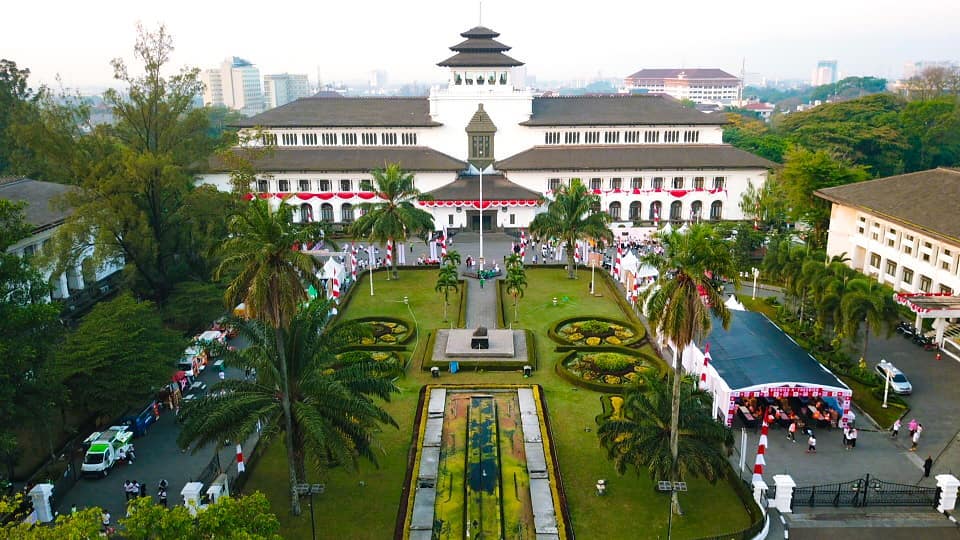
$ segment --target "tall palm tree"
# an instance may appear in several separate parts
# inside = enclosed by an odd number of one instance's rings
[[[562,185],[555,193],[554,199],[549,202],[546,212],[538,214],[530,224],[530,233],[543,239],[556,238],[562,241],[565,245],[568,275],[571,280],[575,278],[574,264],[576,240],[591,240],[612,242],[613,236],[608,227],[610,216],[604,212],[595,212],[594,208],[599,205],[599,197],[590,192],[580,179],[573,179],[569,185]]]
[[[646,374],[643,385],[633,385],[625,391],[623,405],[618,414],[604,419],[598,429],[598,437],[619,474],[624,474],[628,468],[634,468],[638,474],[645,468],[654,480],[667,478],[702,477],[714,483],[728,465],[723,447],[729,440],[729,430],[713,419],[709,411],[710,396],[706,392],[696,389],[696,384],[682,384],[678,420],[679,434],[677,443],[680,449],[679,457],[675,459],[672,452],[673,419],[674,415],[670,385],[664,379]]]
[[[524,266],[521,258],[517,255],[511,255],[507,258],[506,267],[507,273],[504,280],[506,287],[506,292],[512,296],[514,300],[514,322],[518,321],[518,312],[519,298],[524,297],[524,291],[528,284]]]
[[[238,334],[250,344],[246,349],[226,352],[226,365],[256,369],[256,381],[232,379],[217,383],[207,396],[185,407],[180,415],[185,423],[177,442],[184,448],[194,444],[196,448],[225,440],[242,441],[255,430],[258,422],[267,426],[267,436],[283,432],[290,462],[291,478],[306,481],[307,458],[312,458],[319,469],[337,465],[356,465],[360,457],[376,463],[374,431],[384,424],[397,425],[373,398],[388,400],[397,389],[391,381],[399,369],[395,362],[374,360],[366,353],[342,353],[343,347],[357,341],[364,332],[356,322],[328,325],[332,300],[319,298],[303,306],[279,333],[267,322],[254,319],[237,322]],[[286,413],[288,405],[278,400],[278,391],[287,396],[291,414]],[[282,392],[285,376],[288,392]]]
[[[735,261],[726,243],[718,237],[708,224],[694,224],[685,234],[677,232],[661,236],[664,247],[663,254],[652,253],[642,257],[643,262],[657,268],[659,275],[656,282],[642,294],[641,301],[652,329],[673,345],[674,361],[672,416],[670,430],[670,443],[673,461],[679,460],[679,426],[682,370],[681,355],[688,345],[707,334],[712,326],[712,317],[718,317],[725,328],[729,327],[731,315],[724,303],[723,295],[717,281],[721,277],[732,279],[735,286],[740,285]],[[674,492],[673,511],[680,514],[678,498]]]
[[[870,278],[864,277],[852,279],[846,284],[847,291],[842,298],[841,305],[843,320],[844,333],[852,339],[856,336],[862,322],[864,333],[863,349],[860,360],[861,366],[867,355],[869,334],[872,329],[875,333],[885,332],[889,337],[899,317],[897,306],[892,296],[893,291]]]
[[[294,248],[311,239],[309,230],[294,226],[291,206],[283,204],[274,212],[266,201],[254,198],[244,212],[233,217],[229,223],[230,236],[222,247],[223,258],[213,277],[219,279],[228,273],[236,272],[224,295],[229,309],[241,302],[245,303],[250,315],[273,330],[275,342],[282,342],[282,333],[296,313],[299,305],[308,300],[305,283],[320,287],[316,274],[320,267],[318,260]],[[300,514],[299,501],[296,491],[297,477],[294,467],[294,446],[289,381],[284,348],[278,347],[274,349],[278,356],[276,360],[279,370],[278,386],[285,427],[292,507],[295,514]]]
[[[435,291],[442,293],[444,298],[443,307],[443,320],[448,321],[447,310],[449,302],[449,293],[451,289],[455,291],[459,291],[459,277],[457,268],[453,264],[445,263],[440,268],[437,281],[435,285]]]
[[[455,250],[451,250],[446,253],[442,258],[441,264],[449,264],[455,267],[459,267],[462,261],[459,252]]]
[[[363,237],[371,242],[395,244],[405,242],[408,238],[420,236],[434,230],[433,218],[431,214],[415,206],[415,201],[425,198],[414,185],[414,174],[403,171],[399,164],[389,164],[383,169],[379,169],[372,172],[374,188],[381,202],[363,203],[359,206],[364,213],[350,227],[351,234],[358,237]],[[391,272],[395,280],[398,276],[396,269],[397,257],[393,256]]]

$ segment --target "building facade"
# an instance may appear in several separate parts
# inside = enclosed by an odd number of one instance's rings
[[[850,266],[902,293],[941,293],[956,294],[960,289],[960,225],[950,209],[960,207],[960,170],[940,168],[820,190],[815,195],[832,202],[832,207],[827,249],[828,256],[843,255],[848,258]]]
[[[263,139],[250,144],[272,144],[274,149],[254,163],[263,174],[250,188],[258,196],[299,206],[298,219],[350,223],[360,214],[358,205],[377,198],[371,189],[372,171],[394,162],[415,175],[416,186],[432,199],[418,203],[433,215],[437,229],[444,227],[478,229],[482,218],[484,230],[526,228],[537,213],[546,210],[543,198],[577,177],[601,198],[597,211],[609,212],[616,226],[699,220],[740,220],[746,218],[738,203],[749,184],[760,187],[773,163],[722,143],[723,116],[700,113],[663,94],[541,98],[521,83],[523,63],[505,54],[511,49],[496,39],[500,34],[480,26],[462,33],[463,41],[450,48],[454,54],[437,65],[447,69],[447,84],[432,89],[428,98],[360,98],[316,97],[304,98],[239,123],[240,129],[259,129]],[[229,174],[216,159],[201,181],[229,190]]]
[[[301,98],[307,97],[311,94],[308,78],[306,74],[291,74],[286,73],[280,74],[264,75],[264,96],[266,109],[272,109],[286,104]]]
[[[811,84],[814,86],[818,86],[836,83],[838,80],[838,65],[836,60],[822,60],[819,61],[812,77]]]
[[[625,78],[624,85],[629,92],[662,93],[679,100],[688,99],[698,104],[732,105],[740,99],[741,88],[741,79],[720,69],[694,69],[643,69]]]
[[[55,201],[73,188],[66,185],[23,178],[0,181],[0,199],[25,203],[24,215],[26,222],[33,227],[31,234],[9,248],[7,252],[23,257],[34,258],[46,253],[51,247],[52,240],[59,227],[64,223],[70,212],[59,208]],[[39,269],[52,288],[51,300],[68,302],[71,298],[90,286],[102,283],[122,269],[123,264],[119,262],[95,265],[92,258],[94,248],[90,246],[62,273],[55,275],[49,266],[40,267]]]
[[[204,86],[203,100],[205,105],[218,106],[223,106],[239,111],[246,116],[256,115],[264,111],[266,107],[259,69],[248,61],[238,57],[225,59],[219,68],[203,70],[200,74],[200,79]]]

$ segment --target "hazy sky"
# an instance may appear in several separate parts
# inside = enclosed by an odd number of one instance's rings
[[[872,74],[890,78],[900,77],[905,61],[959,59],[960,41],[955,29],[960,17],[960,2],[953,0],[812,0],[797,2],[747,0],[742,2],[637,0],[628,1],[596,0],[487,0],[483,2],[483,24],[501,33],[500,40],[514,48],[509,54],[526,63],[528,72],[542,80],[609,76],[622,77],[644,67],[719,67],[738,74],[744,57],[747,71],[771,78],[809,78],[818,59],[837,59],[842,75]],[[164,22],[175,40],[174,66],[212,67],[228,56],[243,56],[258,65],[263,73],[307,73],[313,81],[319,71],[325,81],[366,79],[370,69],[386,69],[391,82],[443,80],[443,71],[434,65],[451,54],[447,48],[460,41],[459,33],[478,24],[477,0],[340,1],[100,0],[94,2],[34,0],[4,3],[0,55],[32,70],[31,83],[51,83],[59,73],[68,88],[112,85],[110,59],[119,55],[130,59],[138,20],[151,27]]]

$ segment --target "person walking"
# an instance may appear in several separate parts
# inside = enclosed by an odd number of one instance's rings
[[[849,438],[848,449],[852,450],[856,448],[856,446],[858,435],[858,431],[856,428],[852,428],[849,434]]]
[[[147,495],[147,487],[145,483],[139,481],[138,486],[138,493],[140,497],[146,497]]]
[[[796,443],[797,422],[793,421],[788,428],[787,438],[793,442]]]
[[[912,444],[909,450],[910,451],[912,452],[916,450],[920,439],[920,431],[918,430],[914,430],[911,438]]]
[[[848,426],[844,426],[842,430],[842,445],[844,449],[849,449],[850,439],[850,434],[851,428]]]
[[[131,481],[129,480],[125,480],[123,486],[123,487],[125,494],[125,500],[128,501],[131,499]]]
[[[158,497],[160,505],[162,505],[165,509],[168,505],[168,498],[167,491],[164,487],[158,490]]]
[[[911,439],[912,439],[917,429],[918,425],[917,419],[913,418],[908,424],[909,435]]]
[[[816,453],[816,443],[817,443],[814,433],[813,435],[812,431],[808,439],[808,448],[806,452],[807,453]]]
[[[479,280],[480,288],[482,289],[484,288],[485,280],[485,279],[481,273],[481,276]]]
[[[901,422],[899,418],[893,423],[893,425],[891,429],[891,437],[893,438],[897,438],[901,427]]]
[[[933,464],[933,460],[931,455],[929,455],[924,462],[923,467],[924,473],[924,477],[929,477],[930,475]]]

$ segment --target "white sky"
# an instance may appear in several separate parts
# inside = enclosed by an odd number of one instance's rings
[[[772,78],[809,78],[818,59],[837,59],[841,75],[876,75],[889,78],[900,77],[904,62],[920,60],[956,60],[960,54],[960,38],[956,33],[960,4],[957,0],[814,0],[799,2],[745,0],[740,2],[653,0],[486,0],[483,4],[483,24],[501,33],[500,40],[514,48],[508,54],[527,64],[528,72],[541,80],[591,78],[597,75],[622,77],[644,67],[720,67],[738,75],[743,57],[748,71]],[[478,23],[477,0],[298,0],[189,0],[101,0],[90,2],[58,0],[6,1],[2,9],[3,29],[0,33],[0,56],[32,70],[31,84],[52,83],[58,73],[68,88],[112,85],[111,57],[131,57],[137,20],[150,27],[165,22],[175,41],[174,66],[212,67],[228,56],[241,56],[255,63],[263,74],[284,72],[307,73],[313,81],[319,70],[325,80],[366,80],[371,69],[386,69],[390,82],[443,80],[443,71],[434,65],[452,53],[446,49],[460,41],[459,33]]]

